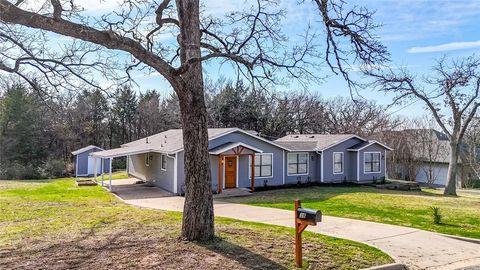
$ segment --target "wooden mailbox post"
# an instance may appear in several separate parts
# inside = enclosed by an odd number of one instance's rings
[[[321,211],[311,209],[301,208],[301,201],[297,199],[294,201],[295,215],[295,258],[296,266],[300,268],[302,267],[302,240],[301,235],[308,225],[316,226],[317,222],[321,222],[321,218],[322,216]]]

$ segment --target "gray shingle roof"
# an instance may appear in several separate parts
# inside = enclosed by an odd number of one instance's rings
[[[347,140],[353,137],[359,138],[358,136],[351,134],[301,134],[297,135],[293,133],[292,135],[288,135],[278,139],[274,141],[276,143],[290,149],[294,151],[308,151],[323,150],[328,148],[343,141]]]
[[[143,145],[147,146],[160,152],[170,153],[178,151],[183,149],[183,133],[182,129],[172,129],[144,138],[124,144],[122,147],[130,147],[134,146]],[[215,137],[221,134],[236,130],[236,128],[212,128],[208,130],[208,134],[209,138]],[[148,138],[148,143],[146,142]]]
[[[183,133],[182,129],[172,129],[154,135],[124,144],[119,148],[94,153],[93,156],[105,158],[123,156],[130,154],[136,154],[150,152],[156,152],[172,154],[183,150]],[[242,130],[237,128],[210,128],[208,131],[209,140],[210,139],[234,132],[241,132],[265,141],[283,149],[284,147],[262,138],[255,135],[255,132]]]
[[[102,148],[92,145],[90,145],[79,149],[72,152],[70,152],[74,155],[77,155],[90,150],[92,149],[96,149],[103,150]]]

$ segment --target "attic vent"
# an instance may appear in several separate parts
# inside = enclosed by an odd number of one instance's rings
[[[148,145],[149,142],[148,137],[146,137],[146,142]]]

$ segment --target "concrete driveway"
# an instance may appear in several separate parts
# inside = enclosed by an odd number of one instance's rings
[[[314,232],[355,241],[370,245],[383,250],[398,262],[406,264],[410,269],[460,269],[473,266],[480,266],[480,241],[476,240],[444,235],[412,228],[329,216],[324,216],[322,223],[315,227],[310,226],[307,230]],[[229,203],[216,200],[214,204],[215,215],[229,218],[289,227],[294,227],[294,215],[292,211],[269,208]],[[128,196],[123,196],[121,192],[116,194],[127,203],[141,207],[173,211],[183,211],[184,198],[177,196],[165,196],[165,191],[159,193],[157,197],[143,196],[144,188],[139,188],[136,192],[135,189],[129,191]],[[132,192],[137,194],[132,196]]]

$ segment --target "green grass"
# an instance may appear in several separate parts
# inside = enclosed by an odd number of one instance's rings
[[[459,197],[442,196],[439,190],[427,189],[421,192],[383,190],[364,186],[318,186],[316,187],[284,189],[271,191],[257,192],[252,196],[240,198],[232,198],[227,201],[285,209],[293,209],[293,200],[297,198],[302,200],[302,206],[321,210],[325,215],[351,218],[412,227],[449,234],[480,239],[480,195],[461,193]],[[442,215],[442,224],[434,224],[431,210],[432,206],[440,208]]]
[[[128,173],[127,175],[126,171],[118,171],[112,173],[112,180],[118,180],[125,179],[129,178]],[[109,180],[109,175],[107,172],[104,176],[104,180]],[[77,179],[92,179],[95,177],[80,177]],[[97,180],[100,181],[101,179],[101,175],[97,175]]]
[[[0,181],[0,264],[8,268],[43,268],[49,265],[60,265],[64,268],[106,269],[131,267],[144,268],[194,268],[203,269],[218,268],[295,269],[293,262],[293,229],[216,217],[216,233],[219,237],[216,241],[205,243],[194,243],[184,242],[178,239],[181,228],[182,213],[136,208],[121,202],[105,190],[97,186],[77,187],[72,179],[54,180],[20,181]],[[304,232],[304,255],[305,267],[312,269],[355,269],[392,262],[391,258],[384,253],[367,245],[307,232]]]

